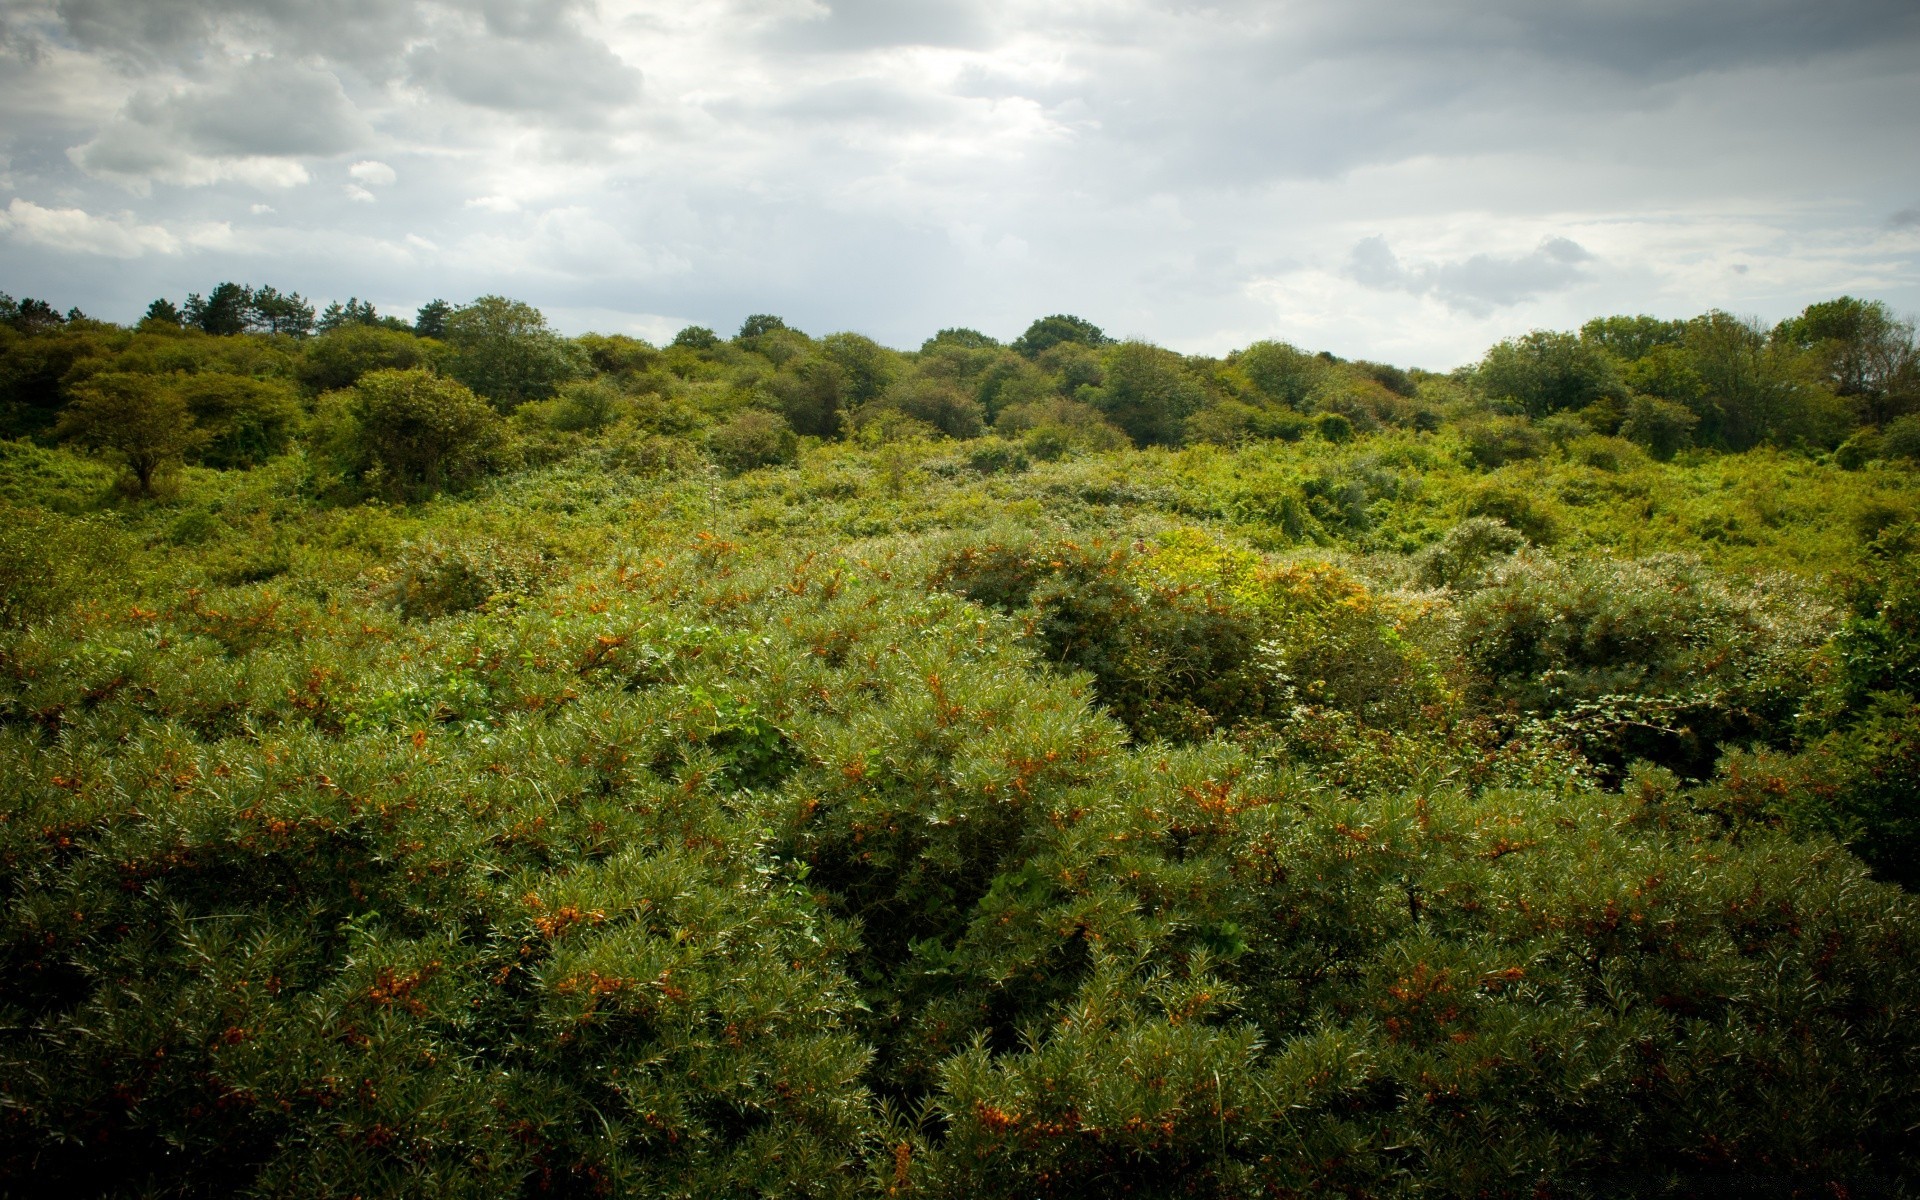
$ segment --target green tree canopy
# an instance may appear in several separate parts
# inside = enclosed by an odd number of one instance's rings
[[[1128,341],[1111,348],[1104,357],[1104,386],[1093,390],[1093,404],[1138,445],[1176,445],[1183,439],[1183,421],[1206,402],[1204,390],[1183,370],[1180,355],[1144,342]]]
[[[1031,358],[1062,342],[1075,342],[1094,348],[1110,345],[1113,341],[1097,326],[1081,317],[1065,314],[1055,314],[1035,320],[1021,336],[1012,343],[1012,349],[1025,356]]]
[[[348,395],[348,408],[369,466],[378,465],[385,489],[405,498],[418,498],[470,482],[492,468],[504,438],[504,423],[492,408],[461,383],[418,369],[374,371],[360,378]]]
[[[1297,409],[1305,409],[1310,394],[1325,374],[1328,366],[1325,360],[1282,342],[1260,340],[1231,357],[1230,361],[1263,397]]]
[[[303,417],[299,396],[286,380],[211,372],[177,377],[173,386],[186,405],[202,435],[196,458],[206,465],[221,468],[249,468],[286,451]]]
[[[92,377],[74,389],[73,397],[62,413],[57,429],[59,436],[107,454],[126,465],[141,495],[153,495],[155,480],[162,471],[174,465],[204,440],[186,401],[169,380],[154,376],[110,371]]]
[[[1603,399],[1617,396],[1622,389],[1610,360],[1597,348],[1568,333],[1537,330],[1520,339],[1503,341],[1490,350],[1478,368],[1477,377],[1488,398],[1515,404],[1530,416],[1539,417],[1558,411],[1582,409]]]
[[[583,365],[576,349],[551,329],[542,313],[533,306],[501,296],[483,296],[455,311],[448,319],[445,337],[451,348],[445,369],[457,380],[505,411],[529,400],[551,396],[559,384],[580,374]]]

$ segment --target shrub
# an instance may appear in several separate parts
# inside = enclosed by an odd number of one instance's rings
[[[1461,646],[1469,671],[1469,695],[1485,709],[1519,718],[1550,719],[1599,763],[1615,769],[1638,756],[1696,777],[1705,777],[1722,748],[1750,740],[1782,742],[1790,736],[1797,711],[1809,694],[1813,655],[1825,637],[1825,610],[1794,589],[1778,591],[1723,582],[1694,560],[1671,556],[1619,563],[1601,560],[1561,563],[1536,555],[1521,555],[1496,570],[1484,587],[1461,600]]]
[[[548,573],[549,565],[539,551],[490,539],[453,541],[432,540],[404,543],[397,558],[386,571],[388,581],[384,586],[388,604],[405,619],[432,619],[474,610],[499,597],[524,596],[536,591]]]
[[[1516,417],[1484,416],[1462,423],[1459,428],[1464,455],[1469,463],[1483,469],[1494,469],[1512,462],[1539,457],[1547,449],[1547,439],[1527,419]]]
[[[798,455],[798,441],[794,432],[778,415],[759,409],[744,409],[726,422],[713,428],[707,435],[707,449],[726,471],[737,474],[759,468],[793,462]]]
[[[61,517],[36,508],[21,508],[0,502],[0,631],[17,629],[57,614],[88,594],[97,599],[110,590],[112,577],[109,566],[117,539],[92,520]]]
[[[195,458],[216,468],[250,468],[286,451],[301,424],[303,413],[299,399],[292,386],[282,381],[225,374],[209,373],[181,377],[173,385],[185,402],[202,436]]]
[[[376,371],[363,376],[347,395],[346,407],[354,426],[351,435],[362,458],[364,478],[397,497],[419,498],[468,484],[502,465],[506,451],[503,421],[486,403],[461,384],[423,370]]]
[[[364,375],[372,371],[417,369],[431,365],[436,343],[409,333],[373,325],[355,323],[344,325],[307,343],[299,370],[300,381],[317,393],[349,388]]]
[[[1145,553],[1103,544],[1050,543],[1021,548],[993,545],[965,548],[946,557],[932,577],[933,585],[1012,612],[1035,627],[1049,659],[1093,673],[1101,700],[1140,739],[1191,740],[1247,722],[1282,718],[1301,702],[1346,710],[1375,721],[1406,717],[1442,695],[1423,654],[1399,633],[1411,616],[1330,566],[1268,567],[1248,552],[1227,550],[1198,533],[1169,534]]]
[[[1548,507],[1525,492],[1512,487],[1490,484],[1471,494],[1466,507],[1466,515],[1497,520],[1518,531],[1533,543],[1543,545],[1552,543],[1558,536],[1558,522]]]
[[[1698,423],[1697,415],[1683,405],[1653,396],[1635,395],[1628,402],[1625,419],[1619,429],[1620,436],[1643,447],[1655,458],[1667,462],[1681,449],[1690,443],[1692,431]]]
[[[1889,422],[1882,431],[1880,442],[1881,452],[1885,457],[1910,460],[1920,460],[1920,414],[1909,414]]]
[[[1499,560],[1509,557],[1527,545],[1525,536],[1494,519],[1475,516],[1457,524],[1440,540],[1413,556],[1415,578],[1425,587],[1468,588],[1478,583],[1487,570]]]
[[[1324,412],[1314,419],[1315,428],[1321,438],[1330,443],[1343,444],[1352,440],[1354,436],[1354,428],[1350,419],[1344,414],[1337,412]]]
[[[1853,471],[1861,469],[1869,462],[1880,457],[1883,451],[1881,436],[1877,430],[1869,428],[1857,431],[1834,450],[1834,461],[1845,470]]]

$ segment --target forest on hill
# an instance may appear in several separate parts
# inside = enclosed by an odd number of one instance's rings
[[[1846,296],[1769,327],[1716,310],[1685,321],[1621,315],[1502,341],[1471,367],[1440,375],[1263,341],[1217,359],[1114,338],[1079,316],[1045,316],[1012,342],[947,328],[909,352],[754,314],[731,336],[690,326],[662,347],[625,335],[562,336],[531,306],[494,295],[397,319],[356,298],[318,310],[299,294],[226,282],[123,327],[0,295],[0,1188],[86,1196],[1535,1197],[1910,1194],[1920,1173],[1920,588],[1920,358],[1911,321]]]

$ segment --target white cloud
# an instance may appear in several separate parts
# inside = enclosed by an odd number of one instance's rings
[[[1074,0],[1041,6],[993,0],[559,0],[144,0],[35,0],[19,54],[0,45],[2,195],[48,196],[126,228],[170,231],[183,253],[140,259],[342,297],[516,294],[569,321],[622,329],[689,321],[730,329],[746,312],[777,311],[805,329],[857,328],[906,346],[942,325],[969,324],[1010,337],[1039,313],[1076,310],[1111,329],[1214,353],[1262,336],[1437,368],[1470,359],[1497,337],[1611,311],[1695,312],[1718,305],[1772,318],[1845,290],[1920,310],[1920,233],[1908,114],[1920,108],[1920,10],[1908,0],[1702,0],[1541,6],[1528,0],[1298,0]],[[158,285],[62,270],[54,243],[28,240],[9,216],[19,282],[95,312],[133,314]],[[275,223],[243,221],[253,243],[205,222],[249,209],[269,189]]]
[[[364,160],[352,164],[348,169],[349,176],[362,183],[374,186],[390,186],[396,182],[397,174],[394,168],[383,162],[372,160]]]
[[[178,254],[181,241],[161,225],[141,224],[127,212],[113,217],[96,216],[77,208],[46,208],[17,197],[0,217],[0,228],[18,240],[64,252],[126,259],[151,254]]]

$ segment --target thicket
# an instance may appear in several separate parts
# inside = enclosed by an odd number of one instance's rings
[[[732,339],[695,327],[662,348],[628,337],[559,338],[532,309],[495,296],[397,321],[356,299],[318,313],[298,295],[228,283],[123,330],[38,301],[0,302],[0,649],[0,1179],[73,1195],[1552,1196],[1906,1193],[1920,1163],[1920,858],[1920,524],[1904,437],[1918,407],[1911,326],[1847,298],[1766,330],[1718,313],[1682,323],[1619,317],[1505,343],[1447,377],[1261,343],[1217,360],[1112,339],[1081,317],[1045,317],[1012,344],[949,328],[912,353],[753,315]]]

